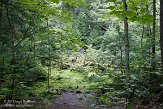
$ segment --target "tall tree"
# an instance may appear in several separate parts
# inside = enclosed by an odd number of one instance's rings
[[[155,64],[156,66],[155,61],[155,53],[156,55],[155,50],[155,37],[156,23],[156,0],[153,0],[153,19],[154,17],[153,22],[153,31],[152,35],[153,33],[152,38],[152,42],[151,40],[152,46],[152,62],[151,63],[153,72],[156,68],[154,67],[156,67]]]
[[[15,77],[16,69],[15,71],[16,59],[16,54],[15,43],[15,39],[14,28],[11,20],[12,19],[10,14],[9,16],[9,8],[6,6],[5,5],[6,10],[6,14],[9,25],[11,32],[11,36],[12,40],[11,38],[12,42],[12,47],[11,45],[12,52],[12,56],[11,65],[13,65],[13,69],[12,80],[12,89],[11,96],[15,103],[14,97],[15,93],[14,89],[15,87]]]
[[[125,72],[127,76],[127,79],[126,77],[128,83],[129,75],[129,44],[128,29],[128,19],[127,15],[124,19],[124,32],[125,46]],[[124,8],[124,13],[126,13],[128,8],[126,1],[127,0],[122,0]],[[126,108],[128,108],[128,101],[129,95],[128,97],[129,93],[127,89],[126,92],[127,90],[126,95],[127,93],[126,100]],[[128,85],[127,88],[128,90]]]
[[[125,71],[128,75],[129,73],[129,43],[128,30],[128,19],[126,16],[124,19],[124,27],[125,41]],[[127,12],[127,8],[128,8],[126,1],[127,0],[122,0],[124,8],[124,12]]]
[[[161,55],[161,59],[162,67],[161,65],[163,71],[163,0],[160,0],[160,41]]]
[[[3,5],[1,1],[0,3],[0,11],[1,9],[0,16],[0,28],[1,26],[1,22],[3,9]]]
[[[48,47],[49,45],[48,49],[48,53],[49,51],[48,56],[48,62],[49,60],[48,65],[49,63],[48,68],[48,91],[50,91],[50,81],[51,67],[51,48],[50,41],[50,37],[49,32],[47,36],[48,38]],[[47,18],[47,29],[49,27],[49,23]]]

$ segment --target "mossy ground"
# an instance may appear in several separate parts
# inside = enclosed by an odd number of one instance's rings
[[[79,71],[68,69],[60,70],[62,69],[52,68],[52,71],[50,75],[50,86],[49,91],[58,94],[62,92],[63,91],[80,91],[84,93],[89,93],[93,91],[95,87],[96,88],[97,88],[104,84],[109,84],[113,82],[112,78],[110,77],[109,77],[108,73],[103,74],[98,70],[91,67],[88,67],[84,69],[86,70],[80,71]],[[40,95],[42,93],[47,92],[48,88],[48,82],[46,81],[42,81],[44,82],[38,82],[32,87],[35,94]]]
[[[82,91],[86,91],[90,84],[87,80],[86,77],[86,72],[81,73],[83,72],[72,71],[68,69],[69,70],[62,70],[52,69],[51,75],[50,78],[50,91],[56,93],[60,93],[62,91],[75,91],[79,90]],[[38,95],[42,93],[47,91],[48,87],[48,82],[46,81],[42,81],[44,82],[39,82],[34,85],[33,88],[35,90],[33,90],[35,94],[37,93]]]
[[[99,70],[92,67],[87,67],[83,68],[83,70],[69,69],[64,69],[52,68],[50,76],[50,85],[48,90],[48,81],[46,80],[36,82],[31,85],[30,85],[25,88],[30,90],[26,91],[25,89],[23,93],[26,93],[27,96],[22,96],[22,99],[26,100],[27,97],[27,100],[32,100],[36,101],[36,105],[38,105],[37,107],[41,109],[42,108],[47,108],[52,104],[54,100],[62,95],[62,93],[66,92],[87,94],[94,93],[98,92],[101,87],[104,87],[101,85],[112,83],[112,78],[109,77],[108,73],[103,73]],[[45,66],[44,70],[47,71],[47,69]],[[23,89],[21,89],[22,90],[23,92]]]

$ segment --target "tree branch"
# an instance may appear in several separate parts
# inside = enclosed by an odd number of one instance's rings
[[[26,39],[26,36],[29,30],[30,30],[31,24],[30,24],[26,30],[23,36],[25,36],[13,47],[15,48],[24,40]]]

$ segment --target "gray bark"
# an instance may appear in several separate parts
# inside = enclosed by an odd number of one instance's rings
[[[153,29],[152,33],[153,31],[152,39],[151,44],[152,42],[152,59],[151,64],[153,72],[156,68],[155,59],[155,53],[156,55],[155,50],[155,37],[156,23],[156,0],[153,0],[153,18],[154,16],[153,25]]]
[[[161,59],[162,67],[161,65],[162,68],[162,72],[163,70],[163,0],[160,0],[160,41],[161,55]]]
[[[124,27],[125,41],[125,71],[128,75],[129,73],[129,42],[128,29],[128,19],[126,16],[124,19]],[[124,10],[125,11],[127,11],[127,5],[126,0],[123,0]]]

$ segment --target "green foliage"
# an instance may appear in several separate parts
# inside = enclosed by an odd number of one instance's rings
[[[159,28],[155,29],[156,34],[155,45],[151,42],[153,38],[152,29],[152,24],[154,20],[151,9],[152,5],[152,1],[142,0],[127,0],[127,10],[124,10],[124,6],[122,0],[41,0],[7,0],[9,1],[2,0],[0,3],[0,82],[0,100],[4,99],[8,99],[12,97],[16,99],[28,99],[31,97],[39,97],[42,99],[53,99],[53,94],[61,94],[62,91],[72,91],[95,92],[100,98],[100,100],[110,105],[125,104],[126,102],[124,98],[128,98],[132,103],[128,105],[129,109],[133,107],[133,99],[137,99],[141,101],[141,98],[151,97],[161,92],[163,84],[162,83],[162,76],[160,68],[160,51],[158,33],[159,35]],[[129,31],[130,63],[130,74],[125,74],[124,71],[125,60],[124,29],[123,23],[124,17],[128,19],[129,23],[128,27]],[[156,69],[152,69],[151,65],[153,53],[151,49],[154,45],[156,48],[155,59]],[[47,73],[52,67],[52,73]],[[47,85],[47,80],[51,80],[49,82],[50,86]],[[49,91],[46,90],[49,86]]]
[[[109,2],[116,2],[116,0],[106,0]]]
[[[2,100],[6,98],[8,96],[9,96],[12,90],[11,90],[8,88],[1,88],[0,95],[0,101],[2,98]]]
[[[152,2],[139,1],[135,0],[129,1],[127,3],[128,8],[127,11],[124,11],[124,10],[123,6],[122,1],[116,0],[109,0],[107,1],[112,3],[113,1],[115,5],[114,6],[112,5],[107,7],[107,9],[110,9],[109,13],[107,13],[107,14],[113,15],[120,18],[120,19],[124,19],[126,16],[130,21],[134,22],[136,21],[144,24],[148,24],[153,22],[153,17],[150,13],[150,11],[146,6],[146,5],[150,5],[151,3]],[[140,5],[141,3],[141,7]]]
[[[48,0],[54,3],[58,3],[57,4],[61,1],[59,0]]]

